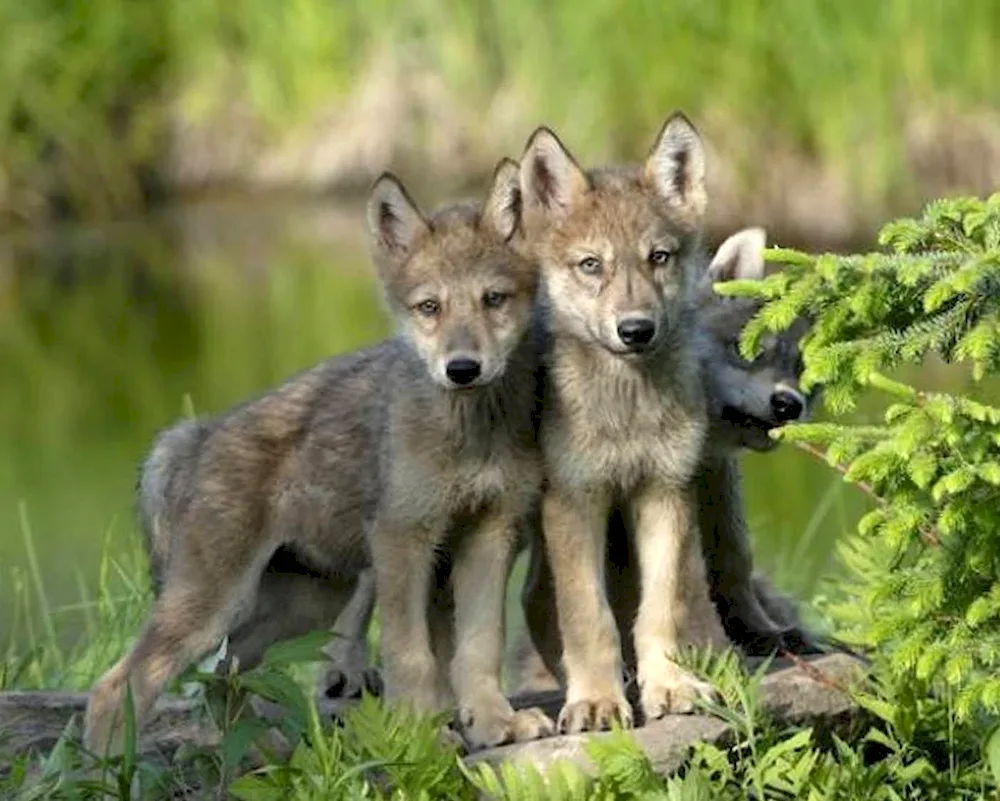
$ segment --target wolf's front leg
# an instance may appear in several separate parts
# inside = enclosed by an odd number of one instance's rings
[[[488,747],[508,742],[534,739],[554,733],[552,723],[541,710],[532,708],[515,712],[501,691],[501,674],[504,639],[504,618],[505,592],[516,534],[514,522],[502,514],[488,518],[458,546],[453,570],[455,637],[455,651],[451,665],[451,679],[459,710],[459,721],[470,748]]]
[[[543,498],[543,530],[553,576],[567,688],[566,702],[559,716],[559,731],[570,732],[605,729],[616,719],[628,727],[632,721],[631,709],[625,697],[622,675],[620,638],[606,596],[604,578],[606,529],[610,502],[609,493],[596,489],[586,493],[568,493],[551,486]]]
[[[693,496],[689,491],[662,485],[648,485],[633,498],[632,509],[642,589],[641,598],[633,632],[643,713],[648,721],[670,713],[691,711],[697,698],[710,698],[714,694],[711,686],[697,679],[677,665],[675,660],[682,644],[725,646],[727,641],[715,608],[710,599],[704,562],[694,517]]]
[[[432,650],[427,614],[436,548],[444,534],[440,532],[387,522],[383,519],[376,524],[371,537],[372,558],[375,570],[377,602],[380,610],[384,689],[387,699],[408,702],[419,712],[434,713],[441,711],[443,703],[438,693],[437,663]]]
[[[769,614],[759,599],[753,581],[753,561],[741,490],[741,476],[735,455],[722,458],[709,459],[702,466],[695,480],[699,531],[713,597],[727,634],[749,654],[768,654],[782,647],[782,628]]]

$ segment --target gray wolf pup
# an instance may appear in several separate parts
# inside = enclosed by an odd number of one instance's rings
[[[133,649],[102,677],[92,692],[86,713],[85,740],[93,751],[121,750],[121,698],[130,686],[139,723],[167,681],[254,613],[260,587],[276,577],[264,570],[280,548],[339,588],[345,605],[365,568],[374,567],[383,624],[382,640],[388,694],[427,712],[447,706],[453,689],[471,746],[544,735],[549,721],[537,710],[514,713],[500,691],[504,587],[518,521],[536,502],[542,473],[536,442],[538,348],[530,333],[538,270],[512,243],[519,229],[520,194],[517,165],[505,159],[497,168],[489,195],[483,205],[453,205],[424,218],[395,178],[384,174],[372,188],[367,215],[372,251],[399,334],[383,343],[321,363],[260,398],[213,418],[183,423],[161,435],[143,467],[138,487],[140,518],[149,540],[158,590],[151,616]],[[439,679],[432,650],[429,606],[438,551],[451,559],[457,637],[450,682]]]
[[[805,330],[804,322],[776,337],[765,337],[761,353],[750,363],[741,357],[737,348],[740,332],[758,308],[754,302],[721,296],[714,292],[713,284],[738,279],[760,279],[763,275],[764,230],[747,228],[730,237],[721,245],[700,281],[696,301],[702,379],[707,395],[709,428],[702,459],[694,481],[698,507],[698,522],[712,596],[729,638],[751,655],[782,649],[803,654],[819,650],[813,638],[802,626],[792,601],[779,594],[765,577],[753,572],[748,530],[744,518],[736,453],[743,447],[766,452],[776,444],[766,433],[771,429],[805,417],[811,402],[797,387],[802,368],[798,343]],[[536,546],[522,598],[530,641],[517,643],[509,669],[521,691],[557,687],[561,654],[558,631],[551,618],[554,606],[551,574],[542,548]],[[634,657],[628,635],[635,620],[640,588],[624,520],[617,510],[612,516],[608,536],[607,590],[623,641],[626,664],[634,670]]]
[[[762,351],[751,363],[743,359],[736,349],[740,332],[759,307],[750,300],[723,297],[714,292],[714,283],[763,277],[765,236],[762,229],[746,229],[730,237],[718,250],[699,283],[696,304],[703,382],[708,394],[709,430],[696,483],[699,523],[711,594],[729,638],[749,654],[764,654],[779,649],[808,654],[819,649],[812,635],[803,627],[791,599],[782,596],[761,573],[754,573],[740,490],[739,466],[734,456],[741,447],[765,452],[776,445],[767,430],[805,417],[814,399],[804,397],[798,387],[801,364],[798,341],[805,332],[804,322],[779,335],[764,337]],[[551,578],[542,547],[532,547],[532,567],[523,592],[523,602],[532,640],[523,636],[513,650],[510,669],[517,691],[554,688],[562,649],[555,623]],[[374,601],[374,582],[363,582],[336,629],[344,635],[330,646],[331,666],[322,687],[328,696],[348,697],[379,690],[378,672],[368,664],[366,635]],[[637,600],[636,576],[630,568],[622,517],[615,511],[609,531],[608,591],[623,640],[626,663],[635,668],[630,636]],[[324,627],[322,594],[336,591],[304,574],[296,585],[298,603],[293,607],[276,603],[252,629],[268,643],[309,630],[297,620],[308,610],[318,610],[311,618],[314,628]],[[541,663],[531,640],[535,641],[552,669]]]
[[[713,689],[680,668],[674,659],[683,643],[727,645],[721,622],[710,599],[697,524],[697,508],[692,482],[700,460],[708,424],[694,324],[699,235],[705,204],[703,148],[696,130],[682,114],[669,117],[643,166],[582,170],[552,131],[541,127],[530,138],[520,165],[525,231],[541,272],[540,301],[548,336],[541,434],[547,481],[542,503],[542,530],[553,577],[567,688],[558,728],[571,732],[607,727],[615,718],[630,726],[632,717],[623,687],[621,645],[604,578],[608,522],[612,509],[620,509],[634,536],[642,590],[633,630],[642,712],[648,720],[692,708],[695,697],[711,695]]]
[[[773,428],[805,419],[818,398],[818,390],[806,396],[798,385],[803,368],[799,343],[810,327],[807,319],[799,319],[789,330],[762,338],[760,352],[752,362],[745,361],[738,352],[738,340],[743,329],[760,307],[751,299],[722,297],[713,292],[711,285],[731,280],[760,279],[764,274],[762,251],[766,243],[763,229],[746,229],[729,238],[719,249],[708,270],[699,293],[698,328],[703,335],[699,346],[706,369],[701,372],[709,404],[710,429],[698,479],[699,521],[714,599],[729,637],[749,654],[762,655],[780,649],[802,654],[820,650],[815,637],[803,627],[791,600],[779,593],[763,575],[753,572],[750,540],[741,493],[742,484],[737,455],[742,448],[763,452],[772,450],[778,443],[767,434]]]

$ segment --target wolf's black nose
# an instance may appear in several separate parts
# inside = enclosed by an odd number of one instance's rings
[[[804,406],[802,399],[795,393],[787,390],[779,390],[772,394],[770,399],[770,403],[772,411],[776,420],[782,422],[786,422],[798,420],[801,416],[803,412]]]
[[[656,331],[656,323],[649,318],[633,317],[625,319],[618,323],[617,331],[620,339],[626,345],[632,347],[646,345],[654,338]]]
[[[446,374],[450,381],[457,385],[463,386],[471,383],[477,379],[481,373],[481,366],[479,362],[472,359],[464,358],[457,358],[448,362],[446,366]]]

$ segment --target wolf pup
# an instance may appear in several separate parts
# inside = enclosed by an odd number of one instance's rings
[[[719,618],[709,596],[691,483],[699,462],[708,423],[693,318],[699,232],[706,203],[703,146],[693,125],[680,113],[669,117],[644,165],[583,171],[552,131],[541,127],[530,137],[520,166],[525,229],[541,271],[540,302],[548,336],[541,434],[547,482],[542,501],[542,530],[553,575],[567,686],[566,702],[559,716],[559,730],[573,732],[609,727],[614,718],[629,726],[633,717],[623,688],[621,644],[604,582],[606,536],[610,511],[620,507],[634,533],[643,590],[633,632],[637,656],[641,709],[647,720],[692,708],[695,697],[712,695],[712,688],[680,668],[674,659],[683,643],[727,645]]]
[[[746,229],[731,236],[719,248],[700,281],[696,299],[699,351],[709,413],[708,437],[694,482],[698,506],[698,521],[711,595],[730,639],[750,655],[782,649],[802,654],[819,650],[811,635],[802,627],[793,602],[780,594],[763,575],[754,573],[740,490],[740,477],[736,454],[741,447],[767,452],[777,443],[767,435],[768,430],[805,417],[811,401],[797,387],[802,368],[798,343],[805,330],[805,322],[778,336],[765,336],[761,353],[750,363],[738,354],[738,337],[759,306],[751,301],[720,296],[713,289],[715,283],[763,277],[765,236],[763,229]],[[520,691],[550,689],[559,685],[561,650],[558,631],[552,619],[554,605],[552,579],[542,548],[535,547],[521,598],[530,637],[522,638],[513,650],[510,671]],[[608,540],[607,589],[622,637],[626,664],[634,669],[634,657],[628,635],[636,614],[639,590],[627,530],[620,514],[613,514],[609,527]]]
[[[699,291],[698,312],[704,383],[709,404],[710,429],[698,479],[699,523],[714,599],[729,637],[750,655],[763,655],[780,649],[802,654],[821,651],[816,638],[804,628],[791,600],[779,593],[762,574],[754,573],[749,534],[741,494],[742,481],[737,456],[739,450],[771,451],[778,443],[768,435],[771,429],[807,418],[817,394],[804,395],[798,384],[803,369],[799,344],[808,329],[808,320],[800,319],[786,331],[762,337],[760,353],[749,363],[739,354],[738,343],[743,329],[760,307],[752,299],[718,296],[712,285],[732,280],[760,280],[764,274],[763,250],[767,242],[764,230],[752,227],[730,237],[717,251]]]
[[[536,502],[542,472],[536,444],[536,346],[530,333],[538,270],[510,243],[519,226],[519,174],[515,162],[500,163],[484,205],[452,205],[425,219],[393,176],[383,175],[372,188],[367,216],[374,257],[399,334],[383,343],[320,364],[268,394],[213,419],[186,423],[161,435],[143,469],[138,492],[142,522],[148,528],[159,588],[151,616],[132,651],[102,677],[90,695],[84,737],[93,751],[121,750],[121,705],[128,686],[140,722],[169,678],[227,634],[254,606],[265,567],[280,548],[342,588],[345,604],[367,566],[374,565],[383,623],[382,639],[389,694],[422,710],[438,710],[445,704],[430,645],[428,606],[437,550],[448,552],[454,571],[456,645],[451,682],[471,746],[543,735],[550,724],[538,710],[515,713],[499,690],[503,619],[503,590],[517,520]]]
[[[808,324],[799,320],[789,331],[763,337],[761,353],[751,362],[743,359],[738,350],[739,335],[760,306],[752,300],[719,296],[713,285],[733,280],[759,280],[764,274],[765,231],[754,227],[733,234],[718,249],[699,282],[696,298],[696,315],[702,380],[707,393],[709,430],[695,482],[699,525],[711,594],[730,640],[750,655],[763,655],[780,649],[803,655],[821,650],[813,635],[803,627],[792,600],[779,593],[763,574],[754,573],[748,528],[744,516],[737,453],[741,448],[767,452],[777,444],[767,431],[806,417],[815,398],[803,396],[798,384],[802,369],[799,344]],[[522,601],[529,628],[511,651],[509,672],[518,691],[555,688],[561,649],[554,614],[551,578],[542,548],[532,548],[532,568],[523,589]],[[621,515],[613,514],[609,532],[608,592],[623,641],[624,660],[634,669],[629,632],[635,616],[638,588],[630,564]],[[371,607],[363,601],[364,589],[352,606],[369,612],[350,628],[358,634],[353,643],[346,637],[333,643],[343,649],[335,655],[326,684],[327,694],[344,698],[378,686],[377,671],[367,666],[365,636]],[[532,639],[546,657],[541,663]]]

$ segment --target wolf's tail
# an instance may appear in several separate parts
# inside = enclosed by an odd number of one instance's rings
[[[163,570],[170,552],[177,501],[188,494],[185,489],[195,470],[198,453],[208,430],[203,424],[193,420],[185,420],[165,430],[158,435],[151,450],[141,466],[136,487],[138,520],[149,559],[154,592],[159,595]]]

